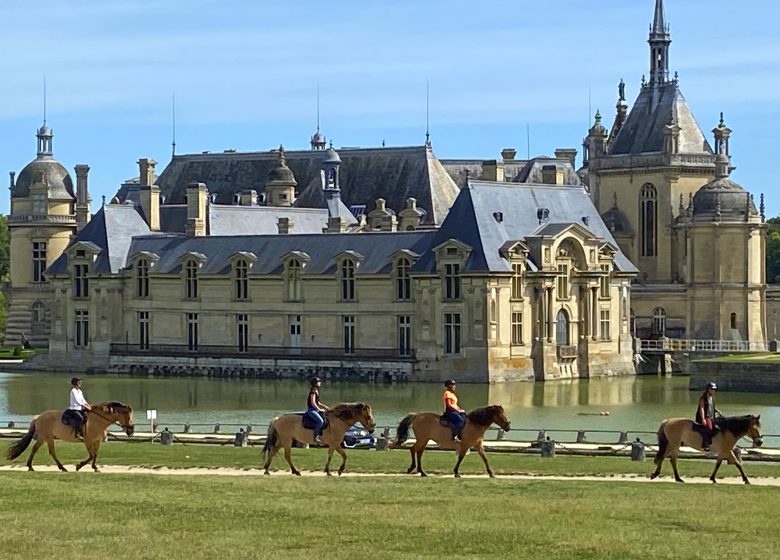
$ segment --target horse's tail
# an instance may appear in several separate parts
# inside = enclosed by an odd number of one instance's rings
[[[277,417],[272,420],[269,426],[265,443],[262,452],[264,460],[267,461],[270,456],[275,450],[278,444],[279,438],[276,424],[279,418]]]
[[[412,421],[416,415],[415,413],[411,413],[406,416],[399,424],[397,428],[396,436],[395,445],[398,446],[402,445],[409,437],[409,433]]]
[[[655,457],[655,463],[657,464],[662,461],[667,451],[668,447],[669,440],[665,433],[665,429],[668,421],[664,421],[661,425],[657,433],[658,439],[658,450]]]
[[[34,438],[36,430],[34,421],[31,421],[28,433],[8,448],[6,455],[6,460],[13,460],[20,456],[27,448]]]

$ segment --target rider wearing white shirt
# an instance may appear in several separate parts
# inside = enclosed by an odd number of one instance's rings
[[[84,410],[91,410],[91,405],[86,401],[81,388],[81,379],[74,377],[71,381],[72,387],[69,399],[69,407],[70,415],[78,425],[74,426],[76,434],[76,437],[82,437],[82,427],[85,419]]]

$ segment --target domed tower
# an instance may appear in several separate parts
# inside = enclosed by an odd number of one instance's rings
[[[53,131],[45,122],[37,132],[37,158],[31,162],[15,177],[11,174],[11,202],[8,220],[10,243],[10,272],[6,295],[8,299],[9,311],[5,340],[7,345],[17,345],[28,339],[33,345],[44,346],[48,344],[52,292],[44,275],[45,270],[63,251],[77,230],[77,223],[75,210],[76,198],[72,179],[66,168],[53,158]],[[87,198],[86,175],[88,167],[79,165],[78,171]]]
[[[277,165],[270,171],[268,181],[265,187],[266,202],[267,206],[288,207],[292,206],[295,199],[295,188],[297,183],[292,172],[287,165],[283,146],[279,146]]]
[[[684,249],[685,265],[684,273],[688,291],[687,331],[691,338],[760,342],[765,340],[764,308],[766,283],[764,261],[766,228],[750,194],[730,178],[730,159],[726,152],[728,144],[717,135],[725,129],[722,120],[716,135],[717,154],[715,178],[700,188],[693,197],[686,216],[680,222],[686,245]]]

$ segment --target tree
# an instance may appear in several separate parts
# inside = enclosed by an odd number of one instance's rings
[[[10,257],[8,225],[7,216],[3,215],[0,215],[0,280],[5,280],[9,271]]]
[[[769,228],[767,237],[766,256],[766,268],[767,282],[772,284],[776,283],[780,283],[780,216],[766,220]]]

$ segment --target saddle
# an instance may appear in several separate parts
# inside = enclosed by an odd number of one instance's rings
[[[719,432],[719,428],[717,424],[715,424],[713,429],[711,432],[705,425],[698,423],[694,422],[692,428],[695,432],[699,433],[704,441],[708,439],[711,440]]]
[[[451,427],[451,425],[450,421],[446,419],[444,415],[439,416],[439,422],[442,427]]]
[[[315,426],[312,422],[312,420],[308,417],[306,413],[298,413],[302,418],[302,425],[304,429],[309,429],[314,430]],[[323,432],[329,425],[329,416],[326,412],[323,416],[325,422],[323,426]]]

